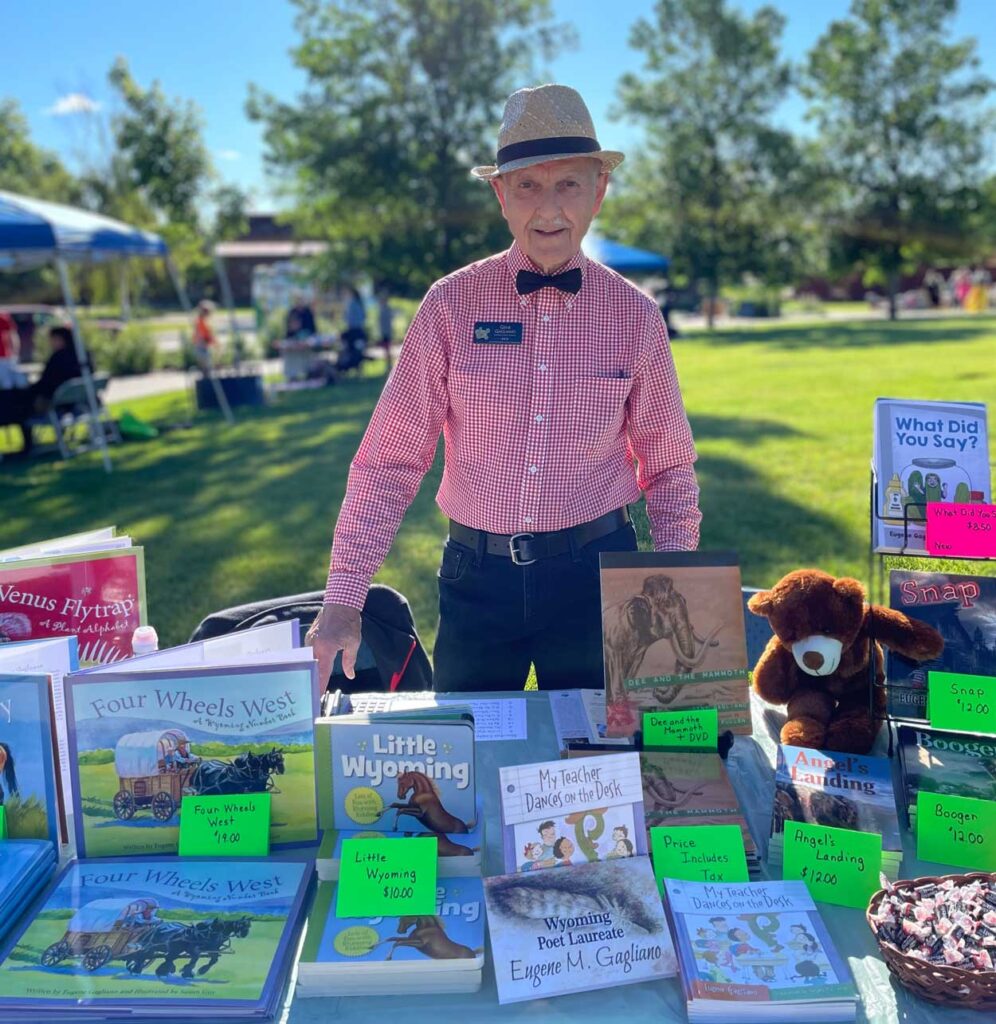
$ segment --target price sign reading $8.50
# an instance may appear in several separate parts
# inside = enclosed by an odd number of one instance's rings
[[[432,915],[436,913],[436,896],[438,841],[434,838],[413,837],[379,839],[369,838],[350,839],[342,841],[336,912],[337,917],[364,917],[418,915]]]
[[[986,871],[996,871],[996,802],[971,798],[924,792],[918,792],[916,819],[917,833],[917,857],[922,860]]]

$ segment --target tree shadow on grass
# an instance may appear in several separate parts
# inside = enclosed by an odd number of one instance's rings
[[[751,418],[732,416],[720,416],[709,414],[697,414],[689,416],[693,436],[696,442],[719,439],[736,439],[746,444],[752,444],[767,438],[784,438],[808,436],[794,426],[771,419]]]

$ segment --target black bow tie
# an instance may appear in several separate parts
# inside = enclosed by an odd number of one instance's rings
[[[575,294],[580,290],[582,283],[582,274],[580,268],[575,268],[555,275],[546,275],[537,273],[524,269],[518,271],[516,279],[516,289],[520,295],[527,295],[550,285],[566,293]]]

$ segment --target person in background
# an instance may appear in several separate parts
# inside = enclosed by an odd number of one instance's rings
[[[19,373],[17,369],[18,358],[20,351],[20,340],[15,323],[11,315],[0,309],[0,389],[19,387]]]
[[[366,309],[359,291],[351,285],[348,289],[350,296],[345,309],[346,330],[341,334],[344,348],[341,354],[338,368],[344,370],[352,369],[361,363],[368,338],[366,330]]]
[[[209,321],[215,306],[210,300],[203,300],[197,305],[193,334],[193,345],[196,359],[201,369],[206,372],[210,370],[213,362],[213,353],[216,349],[218,342]]]
[[[315,318],[312,308],[305,300],[302,294],[294,294],[294,304],[287,313],[285,337],[290,338],[310,338],[317,333]]]
[[[379,342],[384,350],[386,362],[386,372],[390,372],[392,365],[391,345],[392,346],[393,321],[396,312],[389,302],[389,291],[386,285],[382,285],[377,294],[379,328],[381,337]]]

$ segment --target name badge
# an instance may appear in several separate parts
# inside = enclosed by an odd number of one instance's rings
[[[473,340],[475,344],[508,345],[521,345],[523,326],[521,322],[475,322]]]

